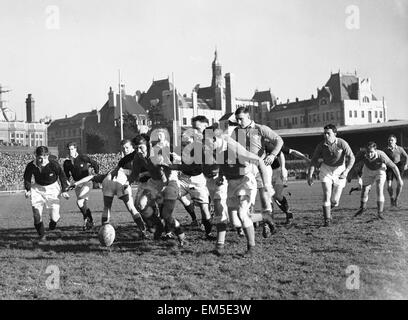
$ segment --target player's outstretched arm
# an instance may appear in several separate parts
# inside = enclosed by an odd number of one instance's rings
[[[305,155],[299,151],[298,151],[294,149],[290,149],[290,152],[289,153],[294,156],[300,159],[304,160],[308,163],[310,164],[311,160]]]

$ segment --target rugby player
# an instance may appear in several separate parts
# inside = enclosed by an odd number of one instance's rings
[[[397,182],[397,187],[401,190],[403,183],[401,175],[397,165],[381,150],[377,150],[377,146],[375,142],[369,142],[367,145],[367,149],[366,154],[356,159],[357,162],[363,161],[364,165],[362,171],[363,186],[361,193],[361,202],[359,210],[355,214],[355,216],[361,215],[367,208],[368,195],[371,188],[371,185],[375,183],[377,199],[377,210],[378,218],[383,219],[384,201],[384,186],[386,179],[386,169],[388,168],[392,170],[395,175]]]
[[[143,239],[147,238],[146,227],[141,216],[134,206],[132,195],[132,189],[130,185],[129,180],[132,170],[132,161],[134,154],[134,148],[131,140],[127,139],[121,141],[121,150],[124,156],[119,162],[116,168],[110,172],[106,174],[90,175],[72,184],[70,188],[74,188],[90,181],[102,183],[102,188],[104,207],[101,220],[102,225],[110,222],[111,210],[114,197],[115,196],[122,200],[140,231]],[[126,158],[126,162],[122,160]]]
[[[235,112],[236,121],[238,125],[233,134],[236,140],[252,153],[257,155],[264,160],[271,177],[272,175],[272,169],[270,165],[273,163],[283,144],[282,138],[266,125],[257,124],[251,120],[248,107],[239,107]],[[272,209],[270,194],[267,192],[256,166],[254,166],[255,171],[257,186],[259,192],[262,208],[264,212],[272,216]],[[266,238],[276,231],[272,224],[264,224],[263,229],[263,236]],[[269,139],[273,144],[273,148],[268,156],[265,155],[264,144],[264,139]],[[256,189],[251,197],[251,202],[254,206],[256,197]]]
[[[236,227],[242,227],[247,240],[247,249],[246,253],[252,255],[255,245],[255,239],[254,222],[261,221],[273,226],[273,221],[271,215],[265,212],[250,217],[250,212],[251,198],[256,188],[255,170],[251,166],[259,166],[259,171],[261,174],[261,178],[270,197],[272,192],[271,177],[267,168],[262,159],[256,155],[248,151],[228,134],[228,132],[221,129],[211,132],[206,130],[205,135],[205,141],[206,153],[205,160],[207,165],[212,163],[207,161],[213,157],[213,163],[217,163],[219,167],[219,172],[216,181],[215,198],[215,219],[217,227],[217,241],[215,252],[218,255],[223,255],[227,224],[229,220]]]
[[[278,206],[286,215],[286,222],[288,225],[293,218],[293,213],[289,209],[289,205],[287,200],[283,193],[285,187],[287,182],[288,176],[286,165],[285,155],[291,155],[304,160],[310,165],[310,159],[300,152],[296,150],[287,147],[283,145],[278,155],[275,159],[271,165],[273,171],[272,178],[272,185],[275,192],[273,196],[273,200]],[[273,145],[271,141],[265,139],[265,149],[267,156],[271,153],[273,149]]]
[[[173,213],[179,193],[177,171],[170,169],[169,164],[165,162],[166,157],[155,155],[151,150],[149,137],[142,135],[138,135],[133,140],[136,150],[133,160],[131,179],[129,180],[132,182],[137,180],[141,172],[146,171],[151,175],[147,182],[139,185],[135,200],[135,204],[137,208],[142,215],[148,217],[154,214],[154,206],[159,207],[160,213],[160,217],[164,220],[167,230],[173,231],[177,238],[180,246],[186,245],[186,237],[179,222],[173,217]],[[125,156],[122,160],[126,161]]]
[[[73,181],[77,181],[83,178],[88,176],[90,173],[90,169],[93,168],[95,174],[99,174],[99,167],[96,161],[92,160],[89,156],[83,154],[79,154],[77,149],[77,145],[74,141],[67,144],[67,148],[69,152],[69,158],[63,162],[63,166],[64,172],[68,180],[72,177]],[[75,188],[75,192],[77,199],[76,203],[82,214],[84,222],[83,226],[83,230],[91,230],[94,224],[92,215],[91,211],[88,207],[89,194],[93,184],[91,180],[90,182],[79,185]]]
[[[348,143],[344,140],[337,137],[337,130],[336,126],[332,124],[329,124],[324,127],[324,140],[316,146],[308,172],[307,181],[310,187],[313,183],[313,173],[318,165],[318,161],[321,157],[323,161],[320,167],[319,177],[322,185],[323,193],[323,210],[324,226],[330,226],[332,217],[331,214],[331,209],[338,206],[343,188],[345,187],[348,173],[353,166],[355,159],[354,155]]]
[[[36,158],[27,164],[24,173],[24,180],[25,194],[26,198],[30,198],[31,202],[35,228],[39,236],[39,242],[46,241],[45,231],[42,216],[44,208],[48,209],[50,218],[49,223],[49,230],[54,230],[60,217],[60,196],[64,197],[65,199],[69,199],[68,188],[69,184],[63,170],[57,161],[49,159],[49,152],[47,146],[40,146],[36,148],[35,154]],[[34,177],[34,183],[32,183],[32,177]]]
[[[389,158],[396,164],[399,170],[401,177],[405,176],[404,175],[404,171],[408,169],[408,156],[403,147],[397,145],[397,139],[395,135],[390,135],[388,138],[388,146],[384,151]],[[402,185],[397,184],[395,193],[394,197],[393,184],[393,180],[397,178],[392,169],[388,167],[386,172],[387,188],[390,198],[391,206],[398,207],[398,202],[402,189]]]

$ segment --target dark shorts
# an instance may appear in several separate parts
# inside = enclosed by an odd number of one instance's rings
[[[391,180],[396,179],[395,175],[392,169],[388,167],[387,168],[386,173],[386,177],[387,181],[393,181]],[[401,175],[402,178],[404,174],[404,168],[405,164],[401,162],[400,162],[396,164],[398,168]]]

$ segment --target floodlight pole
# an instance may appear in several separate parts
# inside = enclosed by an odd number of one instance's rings
[[[122,142],[123,138],[123,117],[122,102],[121,85],[121,79],[120,68],[118,72],[119,76],[119,109],[120,115],[119,119],[120,123],[120,139]]]

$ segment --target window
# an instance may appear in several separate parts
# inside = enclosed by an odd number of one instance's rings
[[[349,110],[349,118],[352,118],[352,110]]]
[[[325,120],[325,113],[323,113],[322,115],[323,123]]]
[[[187,119],[183,117],[183,125],[187,125]]]
[[[383,114],[381,110],[380,113],[380,118],[383,118]]]
[[[336,118],[339,119],[340,119],[340,111],[337,111],[336,114]]]
[[[275,125],[278,129],[279,125],[279,121],[277,120],[275,120]]]
[[[354,117],[357,118],[357,111],[355,109],[354,113]]]
[[[317,122],[320,122],[320,116],[321,115],[317,114]]]
[[[375,111],[375,118],[378,118],[378,111]]]
[[[363,102],[365,103],[369,103],[369,99],[366,95],[364,98],[363,96]]]
[[[334,114],[335,113],[331,112],[330,113],[331,120],[334,120]]]
[[[362,110],[361,113],[361,117],[364,118],[365,116],[364,110]]]

